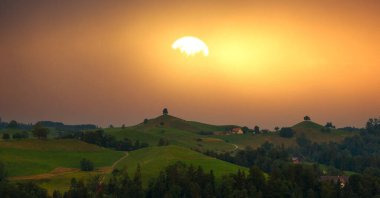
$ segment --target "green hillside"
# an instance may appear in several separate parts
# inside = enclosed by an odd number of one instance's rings
[[[148,182],[149,178],[156,177],[163,168],[178,161],[181,161],[194,166],[202,166],[205,171],[213,170],[216,177],[219,178],[223,175],[230,173],[235,172],[239,169],[243,170],[247,170],[246,168],[213,158],[191,150],[183,147],[176,146],[170,145],[172,146],[156,147],[152,147],[146,148],[131,152],[129,152],[129,156],[119,163],[118,162],[117,168],[127,168],[130,175],[133,175],[135,171],[138,164],[140,164],[143,178],[144,182]]]
[[[119,139],[129,138],[134,141],[137,140],[148,143],[151,146],[156,146],[161,138],[167,139],[170,143],[170,144],[203,150],[210,150],[229,151],[234,150],[234,145],[227,143],[220,139],[216,139],[213,135],[215,141],[203,141],[203,138],[210,137],[198,134],[198,132],[205,131],[222,131],[227,130],[228,126],[215,126],[201,123],[197,122],[191,122],[187,121],[171,116],[160,116],[150,120],[145,124],[143,123],[132,127],[120,128],[109,128],[105,130],[107,134],[111,135]]]
[[[164,115],[151,119],[149,119],[147,123],[142,123],[137,125],[135,129],[144,130],[159,127],[174,128],[180,130],[198,133],[198,132],[205,131],[225,131],[236,126],[232,125],[224,125],[220,126],[207,124],[193,121],[188,121],[169,115],[162,116]]]
[[[218,136],[217,137],[224,140],[229,143],[236,144],[239,148],[243,148],[249,146],[256,148],[266,142],[272,143],[276,145],[283,145],[287,147],[293,146],[297,146],[296,138],[304,134],[306,138],[307,138],[316,143],[327,142],[333,141],[334,142],[339,142],[344,140],[344,138],[352,136],[359,132],[349,132],[335,129],[331,129],[328,133],[321,130],[325,127],[311,121],[303,121],[291,127],[295,133],[294,137],[290,138],[286,138],[280,137],[278,133],[272,132],[265,134],[260,134],[254,135],[250,134],[240,135]]]
[[[43,140],[29,139],[27,140],[0,141],[0,160],[5,162],[9,176],[22,176],[39,174],[51,172],[53,170],[60,167],[71,168],[79,168],[81,158],[87,158],[94,162],[95,167],[100,167],[109,166],[124,155],[124,153],[103,148],[76,140]]]
[[[296,128],[311,129],[319,130],[323,128],[323,126],[312,121],[303,121],[299,123],[294,125],[293,127],[292,125],[292,128]]]

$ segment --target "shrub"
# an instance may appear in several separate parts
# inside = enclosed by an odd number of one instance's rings
[[[2,137],[2,139],[7,140],[9,140],[10,139],[10,135],[8,133],[4,133]]]
[[[280,132],[280,136],[286,138],[290,138],[294,136],[294,130],[293,132],[292,128],[286,127],[282,128],[281,128]]]
[[[93,171],[94,169],[93,161],[92,163],[90,160],[83,158],[85,159],[82,159],[80,163],[81,169],[83,171]]]

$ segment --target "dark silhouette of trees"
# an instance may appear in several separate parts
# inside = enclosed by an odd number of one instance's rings
[[[168,109],[166,108],[163,109],[163,114],[164,116],[168,115]]]
[[[116,150],[129,151],[136,150],[142,148],[148,147],[149,146],[147,143],[138,141],[138,140],[133,143],[132,139],[125,138],[122,140],[116,140],[115,137],[104,133],[105,132],[101,129],[93,131],[88,131],[80,133],[76,138],[80,140],[91,144],[95,144],[103,147],[112,148]]]
[[[32,132],[34,137],[37,137],[39,139],[46,139],[48,134],[49,134],[49,129],[44,127],[39,123],[37,123],[33,128]]]
[[[305,117],[304,115],[304,121],[310,121],[312,119],[310,117],[306,115]]]
[[[256,125],[254,128],[254,132],[255,134],[259,134],[260,132],[260,127]]]
[[[331,123],[333,122],[327,122],[325,126],[327,128],[335,128],[335,126]]]
[[[282,137],[286,138],[290,138],[294,136],[294,132],[292,128],[288,127],[285,127],[281,128],[279,135]]]
[[[146,118],[145,118],[143,123],[146,124],[147,124],[149,120]]]
[[[158,144],[158,146],[165,146],[169,145],[169,140],[168,140],[164,138],[160,138]]]
[[[24,139],[29,138],[29,133],[26,131],[24,131],[20,133],[19,132],[17,133],[13,133],[12,136],[13,139]]]
[[[2,139],[5,140],[9,140],[10,139],[10,135],[7,133],[3,133]]]
[[[243,129],[242,130],[244,134],[245,134],[249,133],[250,129],[246,126],[245,126],[241,128]]]
[[[277,132],[278,132],[280,128],[277,126],[273,129]]]
[[[366,128],[368,132],[373,134],[375,133],[380,134],[380,118],[370,118],[367,122],[366,124]]]
[[[18,125],[17,121],[14,120],[10,121],[10,122],[7,127],[10,128],[17,128],[18,126]]]
[[[83,158],[80,162],[80,166],[82,171],[92,171],[94,170],[94,166],[93,162],[87,159]]]

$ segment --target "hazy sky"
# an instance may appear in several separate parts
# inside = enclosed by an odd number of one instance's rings
[[[157,117],[166,106],[170,114],[186,119],[218,124],[237,124],[251,126],[257,125],[271,129],[275,126],[289,126],[301,120],[304,115],[310,115],[313,120],[322,123],[331,121],[338,126],[363,126],[368,117],[380,116],[380,1],[372,0],[258,1],[173,1],[92,1],[36,1],[0,0],[0,116],[5,120],[15,119],[24,122],[34,122],[40,120],[54,120],[69,123],[124,124],[131,125],[141,122],[145,118]],[[197,36],[208,45],[210,53],[208,57],[187,57],[170,48],[176,39],[187,35]]]

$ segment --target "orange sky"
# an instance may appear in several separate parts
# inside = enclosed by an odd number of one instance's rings
[[[126,123],[130,125],[160,114],[163,107],[168,107],[169,113],[186,119],[219,124],[237,124],[251,126],[257,125],[270,129],[276,126],[287,126],[300,121],[306,113],[319,123],[331,121],[338,126],[362,126],[368,118],[380,115],[380,12],[380,2],[375,0],[359,1],[350,0],[342,1],[297,1],[152,1],[20,1],[0,1],[0,116],[6,120],[14,119],[25,122],[34,122],[40,120],[55,120],[70,123],[94,123],[102,125]],[[177,38],[191,34],[200,38],[208,45],[210,52],[208,57],[187,57],[171,49],[171,45]]]

